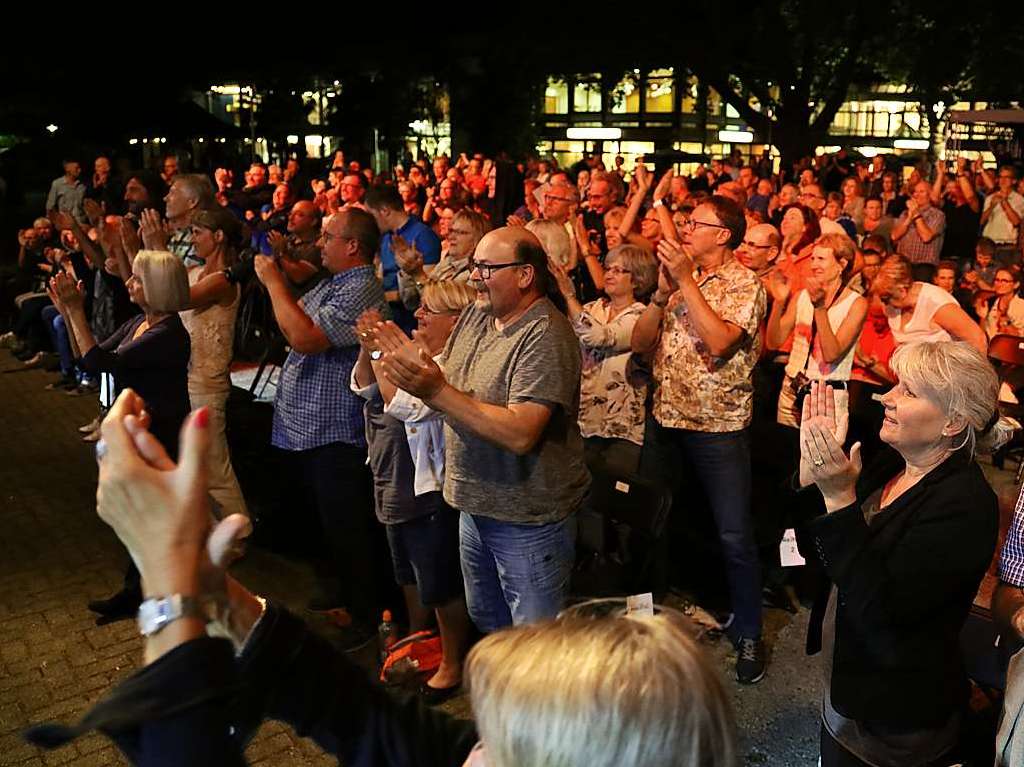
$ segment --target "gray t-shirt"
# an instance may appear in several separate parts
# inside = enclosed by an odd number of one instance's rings
[[[519,319],[498,331],[492,317],[473,305],[465,310],[448,341],[442,365],[450,384],[480,401],[504,407],[530,401],[551,405],[554,409],[539,442],[529,454],[520,457],[450,422],[445,427],[446,451],[445,501],[460,511],[513,523],[544,524],[560,521],[579,509],[590,482],[583,458],[583,446],[577,420],[579,406],[581,362],[579,342],[567,318],[546,297],[536,301]]]

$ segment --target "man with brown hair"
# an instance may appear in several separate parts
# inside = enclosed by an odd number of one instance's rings
[[[766,660],[762,639],[761,576],[751,514],[751,468],[749,427],[752,419],[753,397],[752,373],[761,345],[759,327],[766,310],[766,292],[758,277],[735,258],[732,250],[742,244],[747,225],[741,207],[731,200],[717,194],[696,208],[682,231],[682,243],[664,240],[657,247],[661,265],[657,290],[632,331],[632,351],[642,353],[654,352],[654,377],[657,382],[653,407],[658,442],[681,451],[694,467],[708,498],[723,548],[734,617],[728,629],[738,650],[736,669],[738,681],[753,684],[765,676]]]

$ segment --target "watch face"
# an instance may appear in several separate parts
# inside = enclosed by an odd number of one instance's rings
[[[379,350],[374,350],[370,352],[370,358],[375,361],[379,360],[384,354]]]

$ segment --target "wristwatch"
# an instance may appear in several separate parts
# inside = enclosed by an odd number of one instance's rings
[[[182,617],[193,617],[201,619],[205,623],[209,623],[209,618],[200,600],[195,597],[178,594],[173,594],[166,597],[150,598],[141,603],[138,613],[138,627],[141,634],[148,637],[157,633],[170,623]]]
[[[376,349],[371,351],[369,355],[372,361],[376,361],[380,360],[383,355],[383,351]]]
[[[665,204],[663,199],[655,199],[652,204],[652,208],[655,209],[662,207]]]

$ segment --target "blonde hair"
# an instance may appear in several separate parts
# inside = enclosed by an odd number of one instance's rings
[[[191,300],[189,283],[186,269],[180,258],[166,251],[140,250],[133,261],[133,268],[137,273],[145,295],[146,303],[151,310],[164,313],[172,313],[184,310]]]
[[[882,295],[891,293],[894,288],[901,287],[909,290],[914,281],[909,263],[902,256],[895,255],[885,258],[876,276],[872,281],[871,290],[874,295]]]
[[[962,418],[965,424],[964,430],[953,437],[954,449],[958,450],[966,447],[972,457],[977,446],[987,451],[998,447],[997,441],[1004,438],[1004,429],[991,419],[997,414],[997,399],[1000,384],[995,370],[986,358],[969,343],[963,341],[912,342],[899,346],[891,357],[889,366],[898,379],[909,384],[911,388],[922,393],[950,418]]]
[[[559,264],[564,265],[568,264],[571,250],[571,245],[568,234],[563,225],[546,219],[534,219],[526,224],[526,229],[534,234],[540,242],[547,256]]]
[[[423,287],[421,295],[421,302],[428,311],[433,313],[460,312],[467,306],[474,303],[476,297],[476,291],[464,282],[457,282],[449,280],[427,282]]]
[[[519,626],[487,636],[471,651],[465,666],[474,717],[492,767],[664,767],[724,767],[735,763],[733,719],[723,686],[690,633],[684,617],[664,612],[652,617],[586,618],[578,616]]]
[[[464,207],[457,211],[452,218],[451,225],[453,226],[458,222],[462,222],[468,225],[472,233],[473,239],[473,243],[472,247],[469,251],[470,256],[475,250],[477,245],[490,228],[487,219],[479,213],[469,208]]]
[[[616,261],[631,274],[635,297],[643,297],[650,293],[657,286],[658,268],[658,262],[654,255],[637,246],[629,244],[622,244],[610,250],[605,260],[606,266]]]

